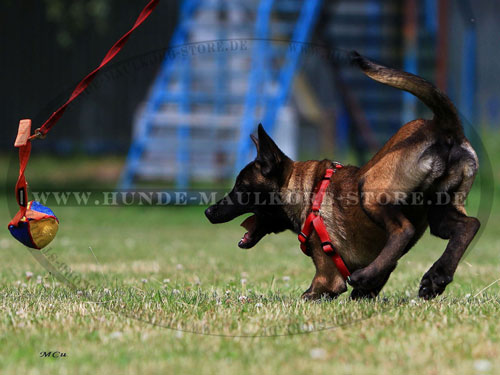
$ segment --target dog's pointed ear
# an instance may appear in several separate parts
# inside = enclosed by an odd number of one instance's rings
[[[256,136],[252,134],[251,133],[250,137],[254,144],[256,148],[257,152],[258,154],[259,152],[259,141],[257,137],[258,136]]]
[[[270,174],[274,168],[280,166],[283,161],[289,160],[287,156],[283,153],[271,138],[266,132],[261,124],[259,124],[258,129],[258,141],[256,142],[258,154],[256,160],[261,166],[262,173],[265,175]]]

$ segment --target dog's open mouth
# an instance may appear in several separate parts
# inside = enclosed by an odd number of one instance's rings
[[[258,220],[257,216],[255,214],[245,219],[241,224],[247,231],[240,240],[238,244],[239,248],[248,249],[252,247],[263,237],[265,233],[264,233],[259,229]]]

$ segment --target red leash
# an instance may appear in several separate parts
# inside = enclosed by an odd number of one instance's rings
[[[16,199],[20,209],[18,212],[9,224],[17,226],[20,220],[25,216],[28,202],[27,185],[25,176],[25,172],[29,159],[31,151],[31,143],[29,139],[31,132],[31,120],[21,120],[19,126],[18,134],[14,146],[19,148],[19,155],[20,165],[19,176],[15,187],[16,195]]]
[[[334,169],[327,169],[325,175],[320,183],[315,190],[315,197],[312,206],[312,212],[307,217],[301,231],[298,236],[300,243],[301,250],[307,255],[310,256],[306,242],[314,229],[320,238],[322,248],[326,255],[330,256],[339,271],[345,280],[349,280],[350,273],[344,262],[340,256],[335,250],[323,220],[320,214],[320,208],[326,191],[331,181],[332,176],[336,173],[337,169],[343,168],[341,164],[335,163]]]
[[[126,43],[131,35],[151,14],[160,1],[158,0],[151,0],[149,4],[143,9],[133,27],[116,42],[108,52],[98,67],[84,78],[76,87],[68,100],[59,109],[55,111],[43,125],[38,129],[36,131],[34,136],[30,137],[30,139],[37,138],[44,138],[46,135],[62,116],[69,104],[73,101],[83,92],[84,92],[91,83],[99,71],[106,65],[119,53]]]
[[[40,128],[36,130],[34,135],[30,136],[31,132],[31,120],[21,120],[15,144],[19,149],[20,167],[18,180],[16,186],[16,199],[20,208],[19,211],[9,224],[17,226],[22,217],[25,216],[28,202],[27,185],[25,174],[25,170],[28,163],[31,150],[31,140],[40,138],[44,138],[51,129],[59,120],[62,116],[70,103],[76,99],[80,94],[86,90],[100,70],[105,66],[119,53],[126,43],[131,35],[151,14],[160,1],[158,0],[151,0],[148,4],[142,11],[132,28],[116,42],[108,52],[98,67],[84,78],[76,87],[67,101],[49,117],[49,118]]]

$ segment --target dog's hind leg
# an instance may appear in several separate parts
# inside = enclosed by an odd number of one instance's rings
[[[477,232],[480,226],[479,220],[473,217],[469,217],[463,212],[452,205],[448,205],[443,207],[434,206],[429,213],[429,222],[431,233],[441,238],[449,240],[447,247],[442,255],[425,274],[420,282],[419,297],[426,299],[430,299],[442,294],[448,284],[453,280],[453,276],[460,261],[465,251]]]
[[[467,216],[465,208],[465,200],[471,188],[477,172],[479,163],[476,155],[470,144],[465,143],[454,150],[455,160],[454,165],[450,168],[447,178],[442,181],[441,188],[445,191],[453,190],[450,203],[446,205],[433,205],[429,211],[428,218],[431,234],[449,241],[443,254],[426,273],[422,278],[419,291],[419,296],[426,299],[431,299],[441,294],[452,280],[460,260],[479,229],[480,223],[477,218]]]

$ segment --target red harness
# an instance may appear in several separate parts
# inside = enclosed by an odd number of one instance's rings
[[[327,169],[325,175],[320,183],[316,188],[314,192],[315,196],[312,205],[312,210],[307,217],[301,231],[298,236],[300,242],[300,246],[305,255],[310,256],[306,243],[313,230],[315,230],[320,239],[323,250],[333,261],[335,265],[346,281],[350,278],[350,273],[340,255],[335,251],[321,214],[320,208],[326,191],[333,175],[338,169],[343,168],[341,164],[334,162],[334,168]]]

